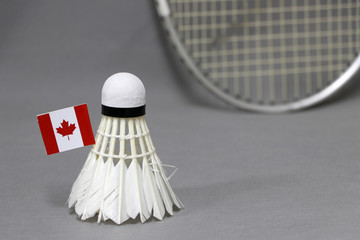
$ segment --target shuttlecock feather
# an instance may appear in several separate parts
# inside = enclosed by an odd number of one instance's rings
[[[173,216],[173,207],[182,208],[183,206],[171,188],[161,162],[155,150],[145,119],[145,89],[140,79],[130,73],[119,73],[112,76],[105,82],[102,93],[102,116],[97,133],[94,144],[78,177],[74,183],[68,201],[69,208],[75,207],[75,212],[80,216],[81,220],[85,220],[98,214],[98,222],[110,219],[116,223],[121,224],[130,218],[135,219],[138,215],[143,223],[152,216],[160,220],[164,218],[166,212]]]

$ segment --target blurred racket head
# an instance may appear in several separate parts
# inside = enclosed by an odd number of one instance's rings
[[[360,0],[198,0],[156,0],[157,10],[169,39],[181,60],[193,74],[206,88],[226,102],[236,107],[248,110],[264,112],[283,112],[303,109],[314,105],[325,100],[337,92],[356,75],[360,66]]]

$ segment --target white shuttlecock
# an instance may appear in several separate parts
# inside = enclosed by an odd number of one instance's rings
[[[139,215],[142,223],[153,216],[161,221],[166,212],[173,216],[173,207],[182,208],[182,204],[174,193],[169,183],[161,162],[155,151],[145,119],[145,89],[140,79],[129,73],[116,73],[106,80],[102,90],[102,118],[97,133],[95,142],[79,175],[72,188],[68,203],[69,208],[75,206],[75,212],[84,220],[92,217],[98,214],[98,221],[110,219],[119,225],[130,218],[134,219]]]

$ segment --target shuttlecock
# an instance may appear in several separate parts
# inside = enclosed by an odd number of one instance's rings
[[[102,117],[93,146],[81,171],[72,188],[68,203],[69,208],[75,207],[75,211],[83,221],[98,214],[98,222],[110,219],[119,225],[130,218],[134,219],[139,215],[142,223],[153,216],[161,221],[167,211],[172,216],[174,204],[179,209],[184,207],[171,188],[161,162],[156,153],[145,119],[145,89],[140,79],[129,73],[117,73],[107,79],[102,90]]]

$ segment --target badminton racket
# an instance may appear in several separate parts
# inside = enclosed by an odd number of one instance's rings
[[[155,0],[157,11],[168,38],[182,61],[199,82],[211,92],[226,102],[236,107],[248,110],[264,112],[283,112],[303,109],[321,102],[338,92],[347,83],[356,76],[360,65],[360,0],[173,0]]]

